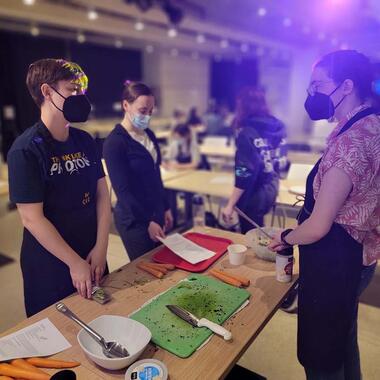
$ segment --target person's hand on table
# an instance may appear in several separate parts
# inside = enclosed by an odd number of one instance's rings
[[[164,231],[158,223],[151,221],[148,227],[148,232],[150,237],[153,241],[157,242],[160,241],[156,238],[158,237],[165,238],[165,234]]]
[[[97,287],[98,286],[99,286],[100,281],[104,273],[106,266],[106,250],[95,245],[88,255],[86,259],[86,261],[90,264],[91,270],[91,275],[92,281],[94,281]]]
[[[282,250],[286,248],[286,246],[282,243],[281,238],[281,233],[284,231],[282,230],[281,230],[272,235],[272,239],[268,246],[266,247],[272,251],[277,252]]]
[[[72,280],[73,285],[77,290],[80,295],[85,298],[91,298],[92,286],[91,272],[91,268],[90,264],[83,259],[79,257],[75,264],[70,267],[70,273]]]
[[[222,215],[224,222],[229,223],[231,223],[232,219],[232,217],[234,210],[230,205],[228,205],[222,209]]]
[[[173,227],[173,217],[172,213],[170,209],[169,209],[165,211],[164,219],[165,219],[164,231],[167,232]]]

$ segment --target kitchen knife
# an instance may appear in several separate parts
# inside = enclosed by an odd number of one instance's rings
[[[190,324],[195,327],[206,327],[215,333],[221,336],[226,340],[231,340],[232,336],[231,332],[227,330],[223,327],[205,318],[198,318],[186,310],[176,305],[166,305],[167,308],[173,313],[182,319]]]

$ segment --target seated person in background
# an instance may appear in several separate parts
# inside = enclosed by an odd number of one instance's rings
[[[186,121],[186,112],[180,107],[178,107],[174,109],[171,120],[170,124],[170,128],[172,132],[173,131],[175,127],[179,124],[185,123]]]
[[[217,106],[214,102],[210,102],[208,109],[203,118],[203,123],[206,127],[206,131],[205,131],[207,135],[218,135],[220,131],[223,126],[223,118],[220,113]]]
[[[196,140],[195,136],[193,136],[190,128],[187,124],[180,124],[175,127],[172,138],[169,144],[165,163],[163,166],[167,169],[194,169],[198,168],[200,161],[200,153],[198,144]]]
[[[187,123],[189,126],[190,127],[196,127],[202,125],[202,121],[200,117],[197,113],[197,109],[196,107],[192,107],[189,112]]]

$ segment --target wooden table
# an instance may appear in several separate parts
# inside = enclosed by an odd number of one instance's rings
[[[221,171],[223,172],[216,172],[200,170],[195,170],[189,172],[182,176],[167,180],[164,185],[169,190],[179,191],[209,195],[219,197],[224,199],[228,199],[232,192],[234,184],[234,174],[231,172]],[[297,202],[296,196],[288,191],[289,187],[302,185],[299,181],[295,182],[285,180],[280,182],[280,187],[279,194],[277,198],[277,203],[290,206]]]
[[[236,147],[232,145],[230,146],[220,146],[222,147],[203,144],[204,145],[200,145],[200,150],[201,154],[208,156],[218,157],[228,159],[233,159],[235,156]]]
[[[251,294],[250,302],[248,306],[223,325],[232,332],[233,338],[232,342],[227,342],[217,336],[213,336],[206,345],[187,359],[182,359],[162,349],[149,345],[142,357],[150,357],[163,361],[167,366],[171,380],[190,379],[223,379],[269,321],[293,285],[298,275],[295,275],[292,283],[282,283],[275,281],[275,264],[259,260],[250,249],[244,265],[237,267],[231,267],[225,254],[213,267],[223,267],[234,273],[244,275],[251,279],[251,284],[248,289]],[[188,272],[177,270],[168,273],[163,279],[159,280],[136,268],[139,259],[110,274],[105,280],[103,286],[112,293],[113,300],[105,305],[100,305],[92,301],[84,299],[77,295],[70,296],[64,300],[65,304],[84,321],[88,322],[103,314],[109,314],[126,316],[156,295],[169,289],[182,279],[188,276]],[[2,336],[9,334],[47,317],[48,317],[73,346],[69,349],[52,357],[67,360],[75,360],[82,363],[80,367],[73,369],[77,374],[78,379],[124,379],[125,370],[115,371],[105,370],[97,366],[87,358],[78,345],[76,336],[80,328],[74,323],[58,312],[52,306],[1,334]],[[195,231],[230,238],[235,243],[245,243],[244,235],[208,228],[199,228]],[[155,251],[145,254],[143,259],[149,258]],[[299,273],[296,265],[294,273]]]

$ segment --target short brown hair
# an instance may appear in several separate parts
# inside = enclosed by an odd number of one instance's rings
[[[130,104],[134,102],[139,96],[153,96],[152,90],[146,85],[144,83],[138,82],[133,82],[128,80],[124,83],[124,87],[122,95],[122,101],[126,100]]]
[[[79,76],[85,77],[83,70],[75,63],[66,61],[62,59],[56,59],[48,58],[39,60],[31,64],[29,67],[26,79],[26,84],[30,94],[39,108],[45,100],[41,91],[41,85],[45,83],[52,85],[61,80],[77,80]]]

